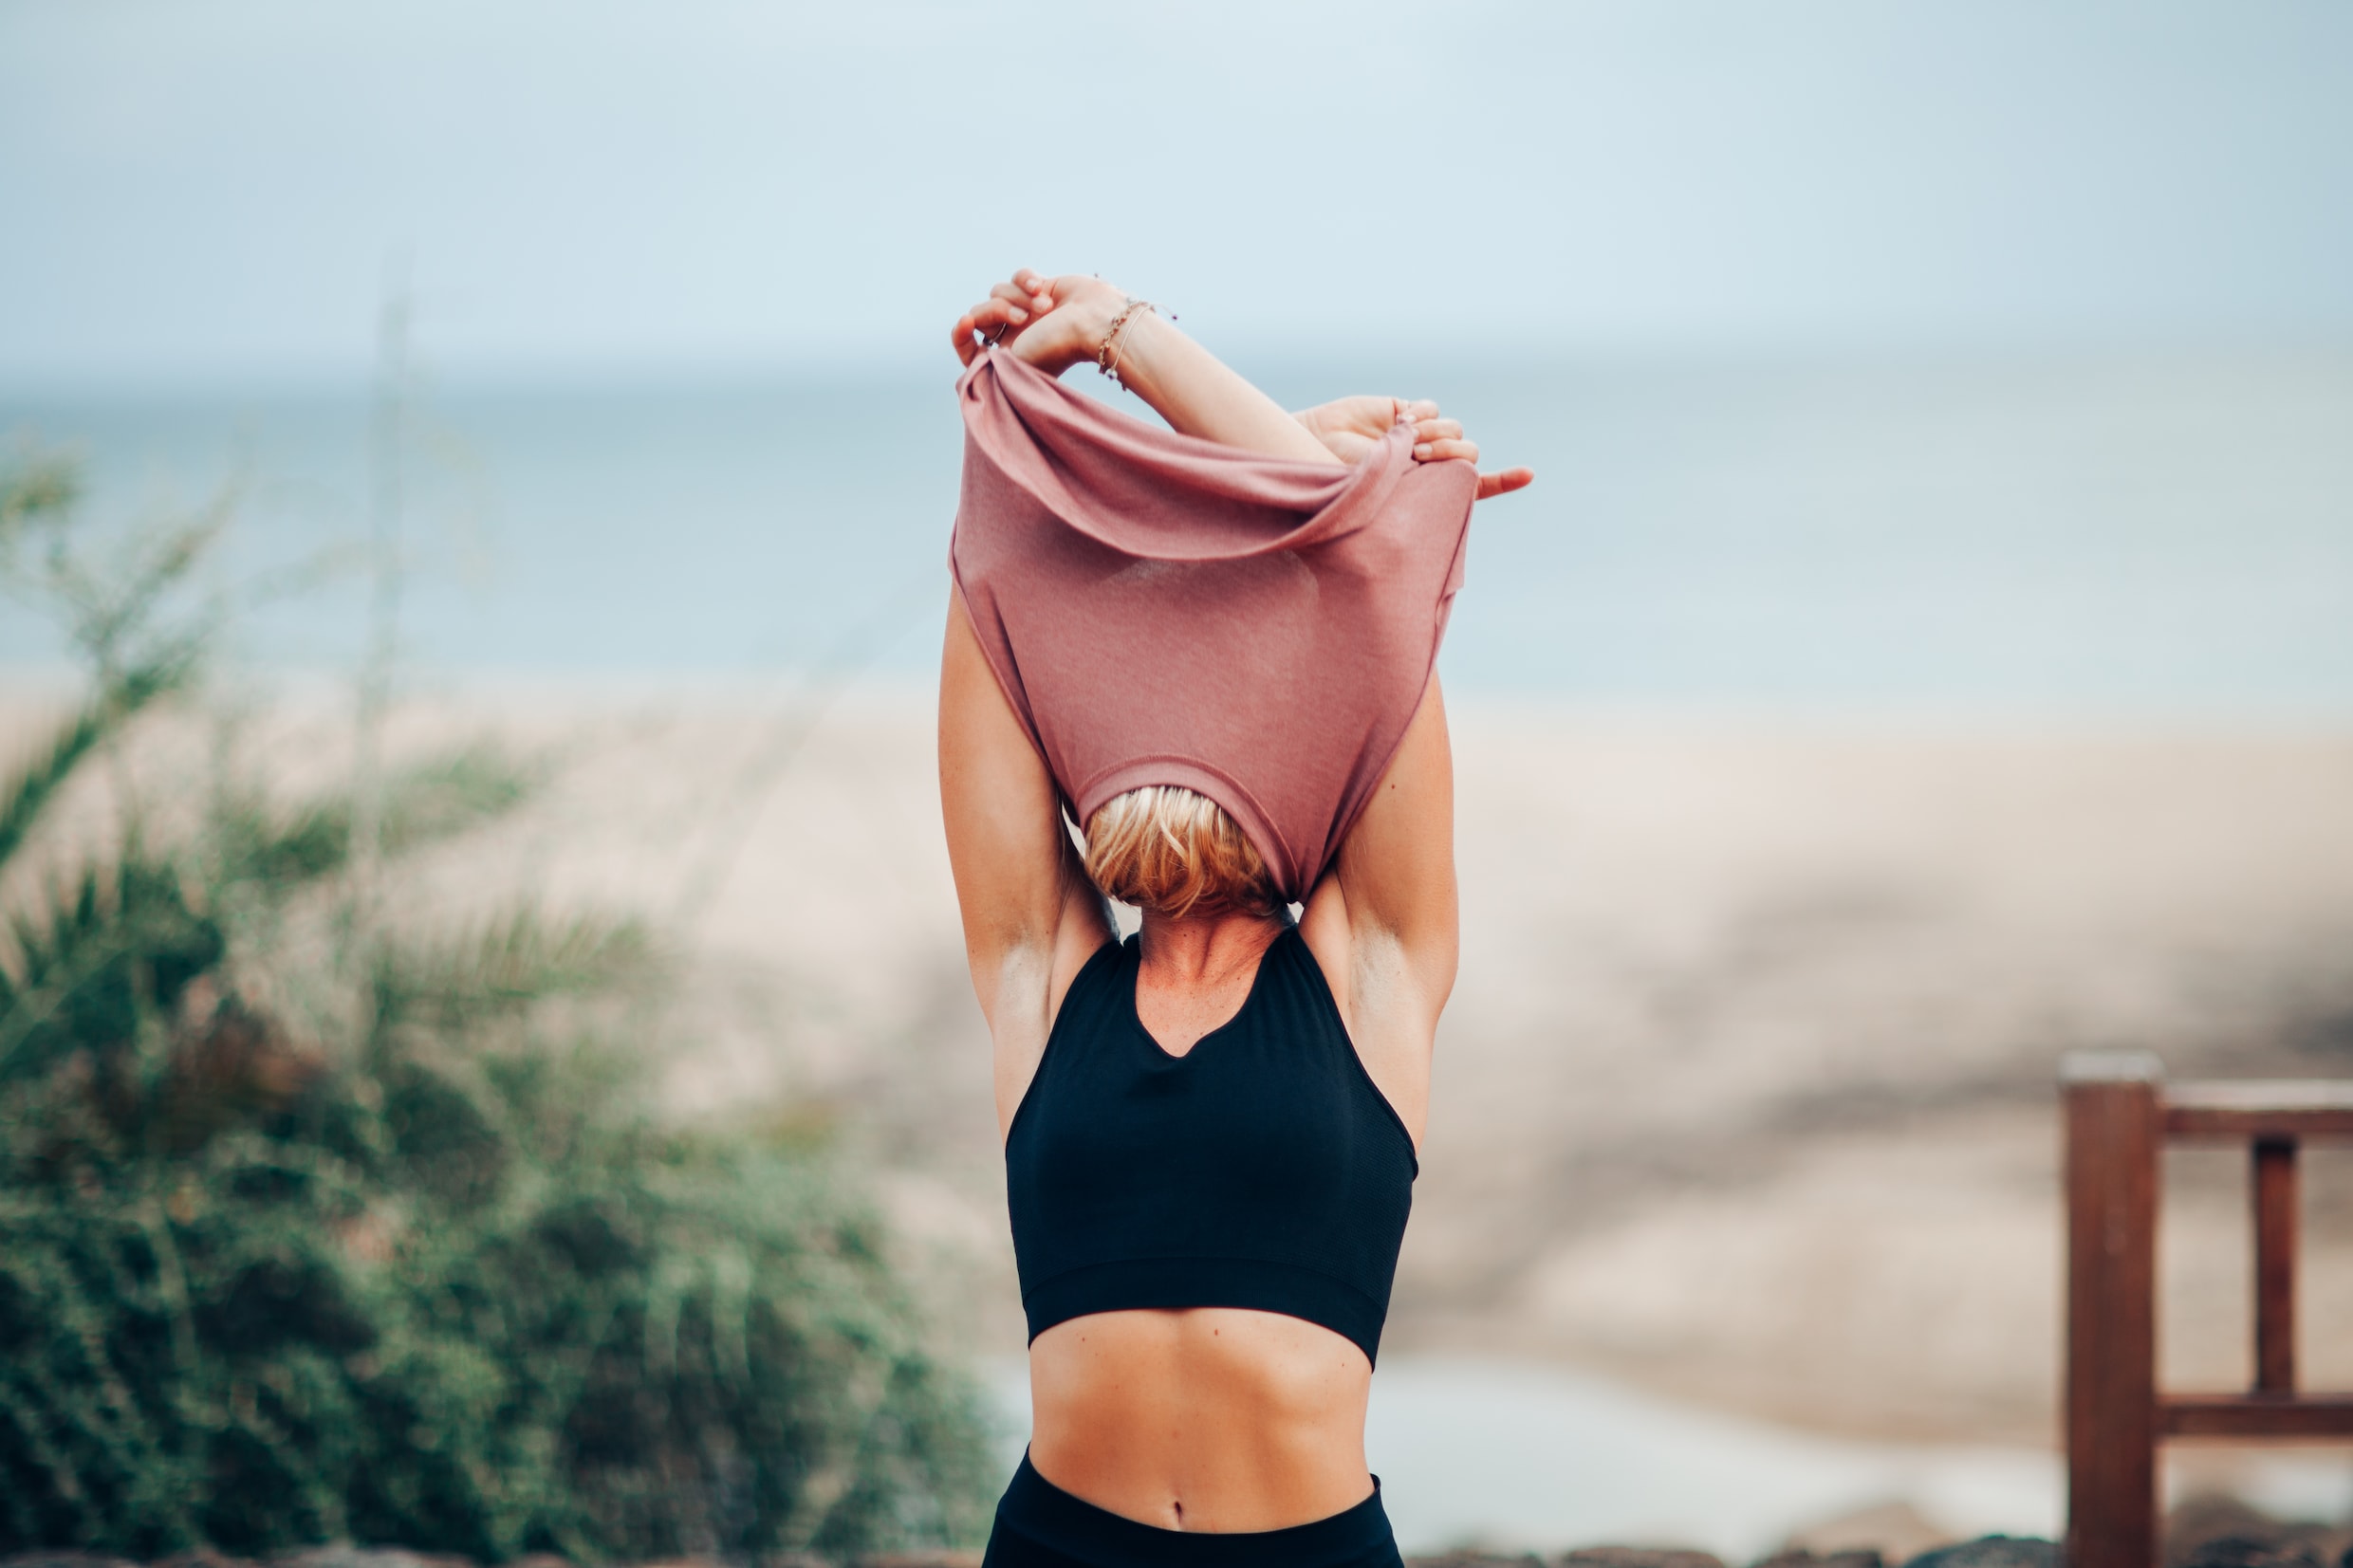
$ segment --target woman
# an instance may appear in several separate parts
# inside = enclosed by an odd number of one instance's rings
[[[990,1542],[990,1566],[1141,1563],[1394,1564],[1399,1560],[1362,1442],[1372,1364],[1424,1125],[1433,1033],[1454,980],[1457,943],[1449,739],[1432,658],[1460,545],[1443,541],[1421,582],[1398,623],[1421,629],[1390,734],[1375,734],[1330,845],[1295,850],[1274,806],[1247,828],[1215,801],[1217,769],[1127,770],[1118,795],[1087,808],[1084,856],[1063,823],[1070,723],[1037,707],[1012,642],[1020,634],[961,516],[942,670],[939,745],[944,816],[973,982],[993,1040],[995,1091],[1031,1337],[1033,1435]],[[1056,421],[1028,489],[1122,485],[1124,470],[1090,473],[1096,448],[1129,440],[1045,379],[1092,359],[1184,435],[1220,444],[1225,453],[1154,434],[1133,441],[1139,457],[1217,469],[1214,484],[1338,494],[1376,459],[1445,466],[1466,516],[1477,450],[1432,406],[1362,397],[1290,415],[1139,302],[1096,279],[1021,272],[954,325],[968,398],[996,397],[1000,422]],[[1026,504],[990,463],[991,427],[968,406],[967,514],[987,484]],[[1103,666],[1140,693],[1157,691],[1154,647],[1103,648]],[[1381,568],[1304,589],[1317,605],[1355,590],[1395,598]],[[1118,943],[1105,895],[1141,908],[1139,937]],[[1114,726],[1157,722],[1142,696],[1098,717]],[[1474,480],[1478,497],[1519,488],[1532,476],[1519,470]],[[1368,683],[1350,676],[1325,685],[1343,707]]]

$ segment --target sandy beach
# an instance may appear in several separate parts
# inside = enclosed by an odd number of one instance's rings
[[[1848,1435],[2042,1444],[2052,1435],[2060,1301],[2053,1066],[2071,1048],[2151,1049],[2180,1077],[2353,1072],[2353,732],[2072,730],[1624,715],[1466,701],[1455,705],[1465,940],[1460,984],[1442,1030],[1434,1112],[1386,1349],[1399,1355],[1534,1357],[1728,1411]],[[1017,1353],[1022,1339],[989,1101],[985,1033],[967,987],[933,784],[929,700],[917,690],[874,686],[798,692],[485,689],[412,702],[395,728],[401,747],[486,734],[546,762],[550,784],[527,813],[419,866],[435,905],[495,907],[532,888],[564,904],[641,912],[667,932],[687,964],[690,1017],[661,1079],[678,1115],[767,1118],[833,1131],[873,1173],[945,1336],[974,1354]],[[2167,1373],[2176,1382],[2231,1386],[2246,1376],[2246,1227],[2235,1158],[2177,1154],[2165,1234]],[[2352,1383],[2353,1264],[2353,1155],[2309,1160],[2304,1362],[2312,1386]],[[257,754],[295,778],[341,756],[338,723],[319,702],[289,702],[256,716]],[[20,692],[0,728],[12,749],[49,704]]]

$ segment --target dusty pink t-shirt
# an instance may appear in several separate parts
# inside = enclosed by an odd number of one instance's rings
[[[1074,392],[1004,350],[987,350],[956,383],[968,437],[950,564],[984,653],[1080,824],[1119,793],[1147,784],[1183,785],[1216,802],[1253,840],[1287,900],[1306,898],[1380,781],[1422,698],[1461,573],[1476,473],[1467,462],[1416,463],[1411,425],[1396,426],[1361,463],[1345,469],[1267,457],[1158,429]]]

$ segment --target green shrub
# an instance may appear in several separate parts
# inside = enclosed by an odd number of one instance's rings
[[[246,1554],[340,1538],[499,1559],[547,1549],[583,1559],[861,1548],[969,1539],[983,1523],[984,1443],[973,1389],[924,1353],[918,1325],[886,1266],[874,1219],[817,1149],[656,1122],[627,1050],[662,1021],[663,968],[636,927],[516,912],[462,932],[378,929],[354,941],[344,890],[354,812],[342,795],[286,809],[220,788],[201,828],[166,846],[126,807],[110,838],[43,846],[41,821],[145,710],[186,685],[201,638],[139,631],[176,576],[168,570],[113,605],[94,696],[0,791],[0,1552],[60,1545],[146,1556],[203,1545]],[[524,797],[528,782],[487,752],[466,752],[387,780],[377,815],[387,857],[473,830]],[[0,559],[71,505],[73,487],[48,469],[0,491]]]

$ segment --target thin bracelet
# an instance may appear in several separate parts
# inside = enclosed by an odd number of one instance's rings
[[[1125,390],[1125,385],[1117,373],[1122,334],[1138,310],[1149,310],[1158,315],[1158,307],[1149,301],[1130,296],[1113,319],[1098,350],[1097,360],[1099,372]]]

